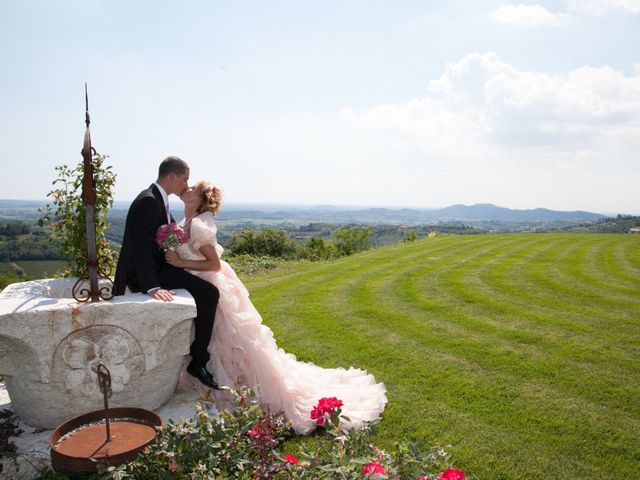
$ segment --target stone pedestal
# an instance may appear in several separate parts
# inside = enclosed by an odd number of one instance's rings
[[[197,314],[193,298],[185,290],[179,290],[173,302],[157,301],[144,294],[130,294],[95,303],[78,303],[70,296],[74,280],[64,279],[47,279],[9,285],[0,294],[0,374],[6,377],[6,385],[14,410],[26,422],[38,427],[53,428],[69,418],[103,407],[103,399],[94,369],[100,361],[111,371],[113,393],[109,399],[109,406],[130,406],[155,410],[167,401],[175,391],[184,357],[189,353],[192,321]]]

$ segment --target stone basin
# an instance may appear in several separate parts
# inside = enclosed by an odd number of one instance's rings
[[[177,290],[174,302],[157,301],[144,294],[129,294],[94,303],[79,303],[71,297],[71,290],[76,279],[45,279],[8,285],[0,294],[0,375],[4,375],[14,411],[26,422],[37,427],[53,428],[68,419],[103,407],[103,399],[94,369],[101,361],[111,371],[112,393],[109,399],[110,407],[137,407],[153,410],[165,403],[175,392],[184,358],[189,352],[192,323],[197,311],[192,297],[185,290]]]

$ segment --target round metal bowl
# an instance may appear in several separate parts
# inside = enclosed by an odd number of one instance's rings
[[[52,463],[55,468],[76,472],[95,472],[99,463],[114,466],[134,460],[141,451],[154,440],[156,433],[156,428],[162,426],[162,419],[154,412],[140,408],[130,407],[109,408],[109,414],[111,438],[109,442],[106,441],[105,416],[105,410],[98,410],[75,417],[65,422],[54,430],[49,440]]]

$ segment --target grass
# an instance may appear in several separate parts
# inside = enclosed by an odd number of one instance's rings
[[[410,244],[387,247],[330,262],[295,265],[245,278],[255,305],[274,332],[280,346],[301,358],[326,367],[353,366],[368,370],[387,386],[389,402],[375,438],[384,447],[401,438],[451,446],[455,465],[480,479],[605,479],[637,477],[640,456],[640,237],[628,235],[570,234],[510,234],[427,238]]]
[[[53,277],[58,272],[64,270],[67,264],[67,262],[63,260],[19,260],[12,263],[17,264],[25,273],[28,277],[37,278]],[[9,273],[15,272],[15,270],[9,262],[0,262],[0,273],[4,272]]]

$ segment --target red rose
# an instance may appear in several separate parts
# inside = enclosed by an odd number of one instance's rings
[[[335,397],[326,397],[319,400],[318,404],[312,409],[311,414],[311,419],[316,420],[316,424],[320,426],[324,425],[324,415],[333,413],[335,409],[339,409],[343,404],[343,402]]]
[[[294,455],[288,454],[284,456],[284,461],[293,465],[297,464],[298,460]]]
[[[364,474],[368,476],[379,475],[385,475],[386,471],[384,467],[378,463],[373,462],[364,466],[363,471]]]
[[[439,474],[438,479],[439,480],[463,480],[465,479],[465,475],[464,471],[460,470],[452,469],[447,469]]]

